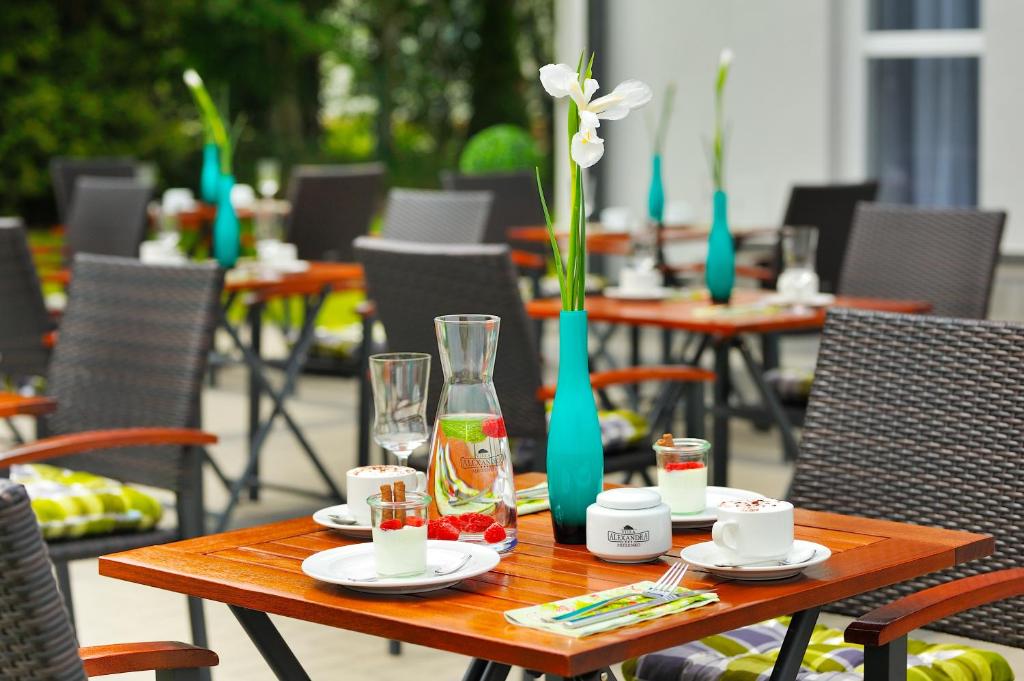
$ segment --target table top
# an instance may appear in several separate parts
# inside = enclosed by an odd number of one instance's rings
[[[271,277],[264,276],[255,268],[249,276],[231,271],[225,277],[225,290],[229,292],[254,291],[265,297],[295,295],[309,295],[317,293],[325,286],[330,286],[332,290],[341,290],[362,289],[364,285],[364,277],[362,265],[355,263],[342,263],[310,261],[308,270],[302,272],[292,273]]]
[[[216,215],[216,205],[197,201],[192,209],[179,211],[175,216],[181,229],[193,230],[204,224],[212,222]],[[291,204],[286,200],[268,200],[258,199],[250,205],[236,207],[235,211],[238,219],[249,219],[261,212],[277,216],[287,215],[291,210]],[[150,217],[155,218],[156,214]]]
[[[716,586],[721,602],[698,609],[578,640],[514,625],[503,619],[507,610],[657,578],[664,572],[665,564],[619,565],[600,561],[581,546],[555,545],[547,511],[519,518],[519,545],[492,571],[447,589],[418,595],[370,595],[315,581],[301,573],[301,561],[316,552],[355,542],[303,518],[101,557],[100,574],[251,609],[567,676],[581,674],[641,654],[831,602],[988,555],[995,549],[990,536],[801,510],[796,511],[796,537],[828,545],[834,556],[799,577],[776,583],[744,583],[721,580],[691,569],[684,584],[691,588]],[[685,546],[709,540],[708,531],[675,531],[672,554]],[[517,476],[517,487],[535,485],[543,476],[534,473]]]
[[[631,249],[632,233],[627,231],[605,230],[597,223],[588,223],[587,244],[588,251],[595,254],[612,255],[628,254]],[[710,225],[666,225],[661,232],[662,239],[666,241],[702,241],[708,237]],[[525,243],[549,244],[549,237],[546,226],[542,225],[510,227],[506,232],[508,240]],[[734,227],[729,230],[734,238],[740,240],[757,235],[772,234],[778,231],[778,227]],[[568,231],[557,231],[556,236],[562,241],[568,240]]]
[[[40,415],[53,412],[57,407],[57,401],[51,398],[42,396],[27,397],[16,393],[0,392],[0,418],[8,418],[20,415]]]
[[[735,289],[730,306],[713,306],[704,293],[697,297],[687,297],[657,301],[637,301],[588,296],[585,304],[589,320],[639,326],[653,326],[726,337],[744,333],[767,333],[821,328],[824,324],[827,308],[809,308],[767,307],[758,310],[756,305],[775,292],[769,290]],[[923,301],[838,296],[830,307],[845,307],[885,312],[924,313],[931,309],[931,305]],[[527,313],[537,319],[557,318],[561,309],[560,299],[552,298],[529,301],[526,305]]]

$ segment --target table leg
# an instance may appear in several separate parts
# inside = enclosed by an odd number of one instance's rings
[[[279,681],[312,681],[266,613],[232,605],[228,606]]]
[[[637,325],[632,325],[629,330],[630,334],[630,366],[637,367],[641,365],[641,351],[640,347],[641,341],[641,327]],[[635,411],[639,411],[640,397],[640,384],[634,384],[631,388],[631,408]]]
[[[787,461],[795,461],[799,450],[791,423],[775,392],[764,380],[763,369],[753,356],[748,346],[742,339],[738,339],[736,345],[740,351],[746,366],[760,394],[764,404],[767,408],[779,430],[785,457]]]
[[[547,681],[617,681],[612,669],[607,667],[602,669],[571,677],[564,677],[548,674],[544,676]]]
[[[712,463],[712,484],[716,486],[728,486],[729,433],[730,418],[728,412],[732,380],[729,359],[733,343],[732,339],[716,339],[714,343],[714,368],[715,374],[713,420]]]
[[[259,499],[259,452],[256,448],[256,437],[260,424],[260,406],[262,390],[256,374],[258,370],[254,365],[249,365],[248,379],[249,409],[248,439],[250,447],[250,456],[255,457],[249,489],[249,499],[255,501]],[[250,331],[250,347],[256,357],[262,357],[262,315],[264,308],[263,302],[255,301],[248,307],[247,316],[248,324]]]
[[[820,608],[812,608],[797,613],[793,615],[769,681],[795,681],[798,672],[819,615]]]
[[[511,669],[510,665],[489,661],[479,658],[474,658],[464,674],[463,681],[505,681]]]
[[[865,652],[864,677],[865,681],[890,681],[905,680],[907,676],[907,637],[903,636],[887,644],[880,646],[865,646]]]
[[[370,407],[372,400],[369,372],[368,358],[372,350],[372,333],[374,322],[374,315],[365,312],[362,317],[362,329],[363,339],[361,344],[358,371],[359,398],[358,411],[358,426],[357,467],[368,466],[370,462]]]

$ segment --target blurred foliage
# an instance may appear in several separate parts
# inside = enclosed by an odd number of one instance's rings
[[[550,58],[553,29],[552,0],[99,0],[8,2],[0,14],[0,214],[15,212],[36,224],[54,219],[48,165],[51,156],[131,156],[157,163],[161,186],[194,186],[198,181],[202,129],[180,73],[194,66],[229,110],[229,119],[244,112],[249,120],[236,155],[238,182],[253,182],[256,158],[279,157],[286,171],[295,162],[357,161],[378,158],[388,163],[392,184],[423,186],[436,185],[439,169],[453,167],[470,132],[498,123],[525,124],[547,154],[550,99],[542,96],[535,74]]]
[[[459,170],[465,174],[479,174],[532,170],[541,162],[534,138],[523,128],[513,125],[500,124],[492,126],[481,131],[470,138],[463,150],[459,160]]]

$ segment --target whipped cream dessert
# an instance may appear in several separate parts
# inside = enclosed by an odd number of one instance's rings
[[[658,490],[664,502],[669,505],[673,514],[695,514],[704,511],[706,507],[707,468],[704,464],[697,462],[670,462],[659,467],[657,472],[658,482]]]
[[[372,535],[377,573],[381,576],[388,577],[409,576],[421,574],[426,570],[426,557],[427,525],[419,518],[407,518],[412,523],[404,524],[397,520],[384,521],[381,526],[372,528]]]

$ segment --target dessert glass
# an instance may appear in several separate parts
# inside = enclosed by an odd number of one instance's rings
[[[671,445],[654,444],[657,460],[658,489],[664,502],[669,505],[673,514],[698,514],[706,509],[707,468],[710,443],[705,440],[693,438],[674,438]]]
[[[366,499],[370,510],[376,572],[380,577],[402,577],[422,574],[426,570],[428,506],[431,496],[418,492],[407,492],[405,501],[384,501],[379,493]]]

